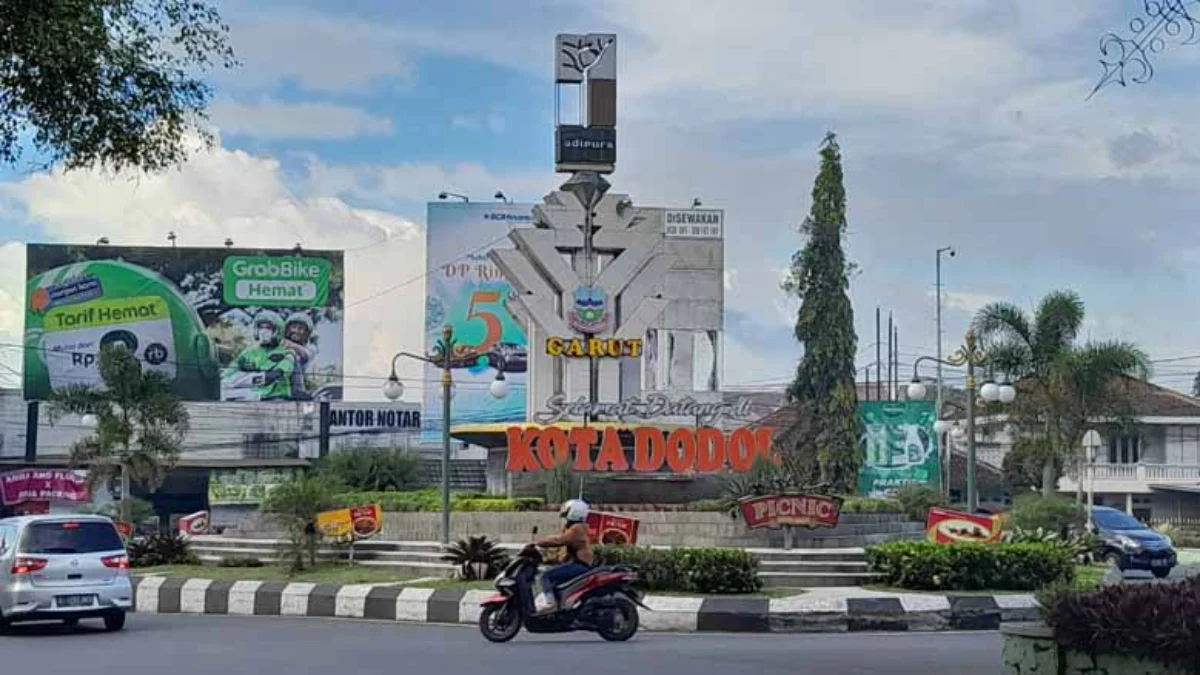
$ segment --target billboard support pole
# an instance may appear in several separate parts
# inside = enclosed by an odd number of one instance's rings
[[[34,400],[27,403],[27,409],[26,438],[24,460],[28,463],[36,463],[37,459],[37,455],[39,410],[40,405],[39,401]]]
[[[330,452],[331,405],[329,401],[321,401],[319,404],[319,439],[318,458],[326,458]]]

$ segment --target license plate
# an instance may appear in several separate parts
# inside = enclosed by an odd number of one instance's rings
[[[95,595],[64,595],[55,597],[56,606],[60,608],[71,608],[88,607],[94,604],[95,599]]]
[[[1151,567],[1157,568],[1170,567],[1170,559],[1154,559],[1150,561]]]

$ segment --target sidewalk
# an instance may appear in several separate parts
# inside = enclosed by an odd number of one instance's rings
[[[814,589],[802,595],[780,598],[721,596],[693,597],[648,595],[644,602],[652,611],[641,611],[641,629],[649,631],[692,632],[740,632],[761,633],[977,630],[997,630],[1002,622],[1034,620],[1037,616],[1037,605],[1031,595],[945,595],[877,592],[854,587]],[[476,624],[480,611],[479,603],[494,591],[361,584],[343,585],[249,581],[220,581],[149,576],[135,578],[135,611],[144,613],[320,617],[445,624]]]

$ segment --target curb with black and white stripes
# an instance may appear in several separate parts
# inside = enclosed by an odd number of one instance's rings
[[[764,598],[647,596],[643,601],[652,611],[641,612],[641,629],[651,631],[690,632],[743,632],[750,633],[927,631],[998,630],[1002,622],[1036,621],[1039,608],[1031,595],[972,596],[907,594],[883,597],[841,597],[817,594],[773,599]],[[396,585],[330,585],[298,582],[224,581],[151,576],[134,578],[136,612],[154,614],[183,614],[318,617],[443,624],[474,624],[479,620],[480,602],[494,591],[408,587]]]

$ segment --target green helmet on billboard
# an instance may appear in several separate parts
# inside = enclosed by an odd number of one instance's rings
[[[314,332],[315,326],[314,322],[308,314],[303,312],[294,312],[287,317],[285,324],[285,335],[291,340],[291,331],[295,323],[301,325],[306,329],[304,342],[307,342]]]
[[[254,335],[258,343],[263,346],[273,346],[279,343],[282,336],[285,324],[281,316],[272,310],[262,310],[255,315],[254,322]],[[271,332],[268,334],[264,332],[260,332],[260,327],[269,327]]]
[[[202,320],[188,300],[171,281],[149,269],[117,260],[94,260],[62,265],[28,279],[26,291],[24,380],[26,399],[44,400],[61,387],[72,384],[99,384],[96,356],[105,345],[121,344],[133,351],[145,369],[160,371],[171,380],[174,393],[189,400],[218,400],[220,395],[219,365]]]

